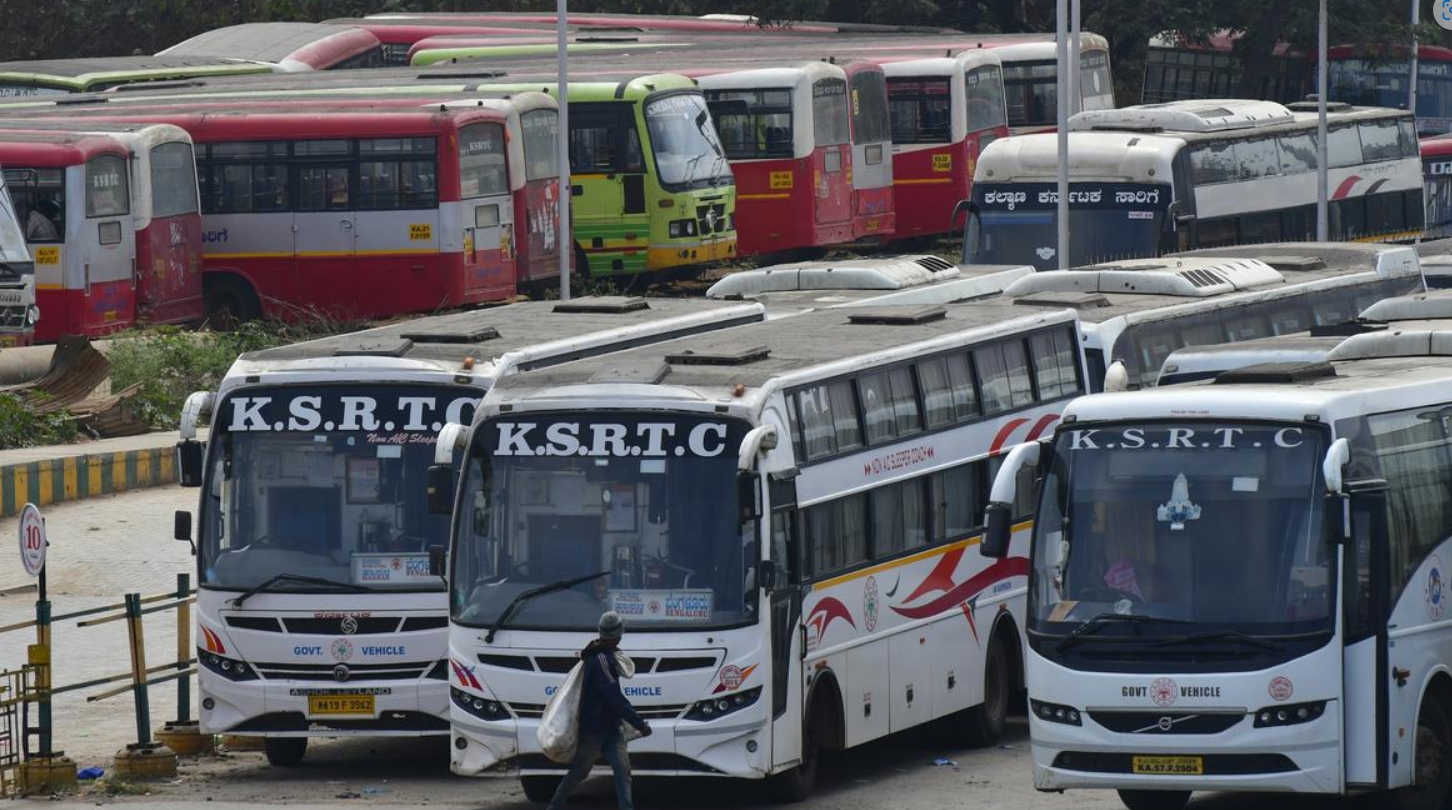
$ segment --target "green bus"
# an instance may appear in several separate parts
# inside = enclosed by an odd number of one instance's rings
[[[0,99],[20,98],[101,91],[127,84],[273,72],[277,69],[271,64],[223,58],[196,57],[121,56],[116,57],[81,58],[0,62]]]
[[[569,85],[570,160],[576,272],[594,277],[637,274],[703,265],[736,257],[736,184],[697,82],[676,74],[592,76]],[[102,94],[64,107],[68,114],[122,115],[133,106],[173,106],[235,98],[240,102],[357,97],[388,104],[498,96],[538,90],[557,96],[557,83],[512,81],[491,73],[381,69],[201,82],[150,91]],[[35,115],[47,103],[0,103],[0,115]]]

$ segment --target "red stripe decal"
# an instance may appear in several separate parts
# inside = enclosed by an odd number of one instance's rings
[[[968,602],[964,602],[959,605],[962,611],[967,619],[976,642],[981,643],[976,626],[976,621],[974,614],[973,607]]]
[[[998,582],[1014,576],[1026,576],[1029,570],[1029,560],[1025,557],[1001,558],[976,575],[958,585],[942,596],[926,604],[910,608],[893,606],[891,610],[906,618],[913,619],[933,616],[951,609],[955,606],[974,597]]]
[[[1331,199],[1341,199],[1348,195],[1356,183],[1360,181],[1362,177],[1358,175],[1352,175],[1340,183],[1332,195]]]
[[[1026,437],[1025,441],[1035,441],[1049,428],[1060,419],[1060,414],[1049,414],[1039,419],[1035,424]]]
[[[1012,432],[1022,425],[1028,422],[1029,418],[1016,418],[1008,421],[999,431],[990,447],[989,455],[994,455],[1000,452],[1002,447],[1007,441]]]

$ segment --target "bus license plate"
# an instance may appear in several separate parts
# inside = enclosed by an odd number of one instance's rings
[[[1196,756],[1135,756],[1132,760],[1132,772],[1136,774],[1177,775],[1204,775],[1203,758]]]
[[[360,715],[375,716],[375,695],[308,695],[308,715],[313,716],[349,716]]]

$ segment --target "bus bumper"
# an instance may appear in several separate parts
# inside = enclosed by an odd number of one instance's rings
[[[710,723],[651,721],[652,736],[631,741],[628,746],[633,774],[640,776],[679,776],[708,775],[747,778],[765,778],[770,768],[770,727],[763,713],[743,711]],[[537,742],[538,721],[534,719],[488,723],[456,711],[452,721],[451,770],[458,776],[477,776],[513,759],[523,774],[563,774],[567,766],[547,760]]]
[[[1340,744],[1337,738],[1338,711],[1328,711],[1318,719],[1303,724],[1272,728],[1255,728],[1249,716],[1224,733],[1188,736],[1173,746],[1164,734],[1149,740],[1138,734],[1115,733],[1096,725],[1085,713],[1083,726],[1071,726],[1030,717],[1034,782],[1037,790],[1054,791],[1077,788],[1295,792],[1329,794],[1342,793]],[[1201,757],[1205,773],[1198,775],[1144,775],[1131,772],[1134,756]]]
[[[647,255],[647,270],[658,270],[676,267],[710,263],[736,258],[737,239],[733,236],[718,241],[695,244],[686,244],[649,247]]]
[[[257,680],[233,682],[202,670],[199,681],[201,702],[200,723],[202,733],[288,737],[327,736],[418,736],[441,735],[448,733],[449,689],[447,681],[434,679],[419,681],[359,680],[340,683],[317,681]],[[309,715],[308,694],[371,694],[374,699],[374,714],[334,717]]]

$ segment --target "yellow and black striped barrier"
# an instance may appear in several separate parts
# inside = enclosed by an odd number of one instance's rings
[[[29,502],[41,506],[172,483],[176,480],[174,447],[168,446],[69,456],[56,459],[0,465],[0,517],[14,516]]]

